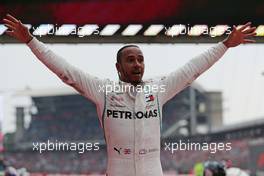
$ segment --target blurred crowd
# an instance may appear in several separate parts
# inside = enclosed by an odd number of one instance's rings
[[[37,152],[30,151],[26,151],[6,152],[6,162],[13,166],[17,168],[25,167],[31,172],[58,173],[76,173],[80,174],[99,173],[104,173],[106,168],[107,160],[106,155],[107,157],[105,146],[101,146],[99,151],[89,151],[82,154],[78,154],[77,152],[45,152],[41,154]],[[175,171],[182,174],[191,173],[193,168],[196,163],[203,162],[209,160],[214,160],[221,161],[227,158],[231,160],[234,166],[247,170],[249,162],[250,155],[249,148],[249,139],[246,139],[242,141],[240,140],[232,141],[232,150],[228,151],[219,151],[214,154],[207,151],[177,151],[173,153],[164,150],[164,148],[161,148],[161,158],[162,166],[164,171]]]

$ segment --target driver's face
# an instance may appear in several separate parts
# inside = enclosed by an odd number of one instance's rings
[[[141,51],[138,47],[128,47],[123,50],[121,56],[120,63],[117,63],[117,68],[120,73],[121,80],[127,82],[131,83],[131,84],[135,85],[141,82],[144,72],[144,59],[143,55]]]

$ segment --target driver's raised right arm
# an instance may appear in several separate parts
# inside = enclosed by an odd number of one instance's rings
[[[77,90],[78,92],[91,100],[95,103],[100,103],[104,99],[104,95],[103,88],[105,81],[99,79],[86,73],[79,69],[74,66],[71,65],[62,58],[49,49],[46,45],[39,41],[35,38],[33,38],[27,45],[29,46],[31,50],[40,61],[45,65],[54,73],[65,83],[71,86]]]

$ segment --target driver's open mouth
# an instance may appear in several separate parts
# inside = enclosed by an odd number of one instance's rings
[[[135,75],[141,75],[141,71],[133,71],[132,74]]]

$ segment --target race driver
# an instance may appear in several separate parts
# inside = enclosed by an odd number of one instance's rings
[[[28,45],[37,58],[61,79],[65,83],[76,89],[79,93],[92,101],[96,104],[98,116],[103,129],[107,146],[108,159],[107,170],[108,176],[163,176],[160,158],[160,131],[162,119],[162,106],[170,99],[193,82],[198,76],[208,69],[217,61],[221,58],[228,48],[236,46],[243,43],[251,43],[255,41],[247,38],[255,35],[255,27],[250,27],[251,23],[248,23],[239,28],[234,26],[232,32],[224,41],[217,44],[200,55],[194,58],[181,68],[159,79],[153,79],[145,81],[142,80],[144,72],[144,55],[138,46],[134,45],[129,45],[122,48],[118,51],[116,67],[120,81],[116,83],[107,79],[102,80],[88,74],[69,64],[62,58],[51,51],[41,42],[32,36],[26,27],[18,20],[10,15],[7,15],[3,21],[8,28],[7,34]],[[118,92],[114,89],[118,85]]]

